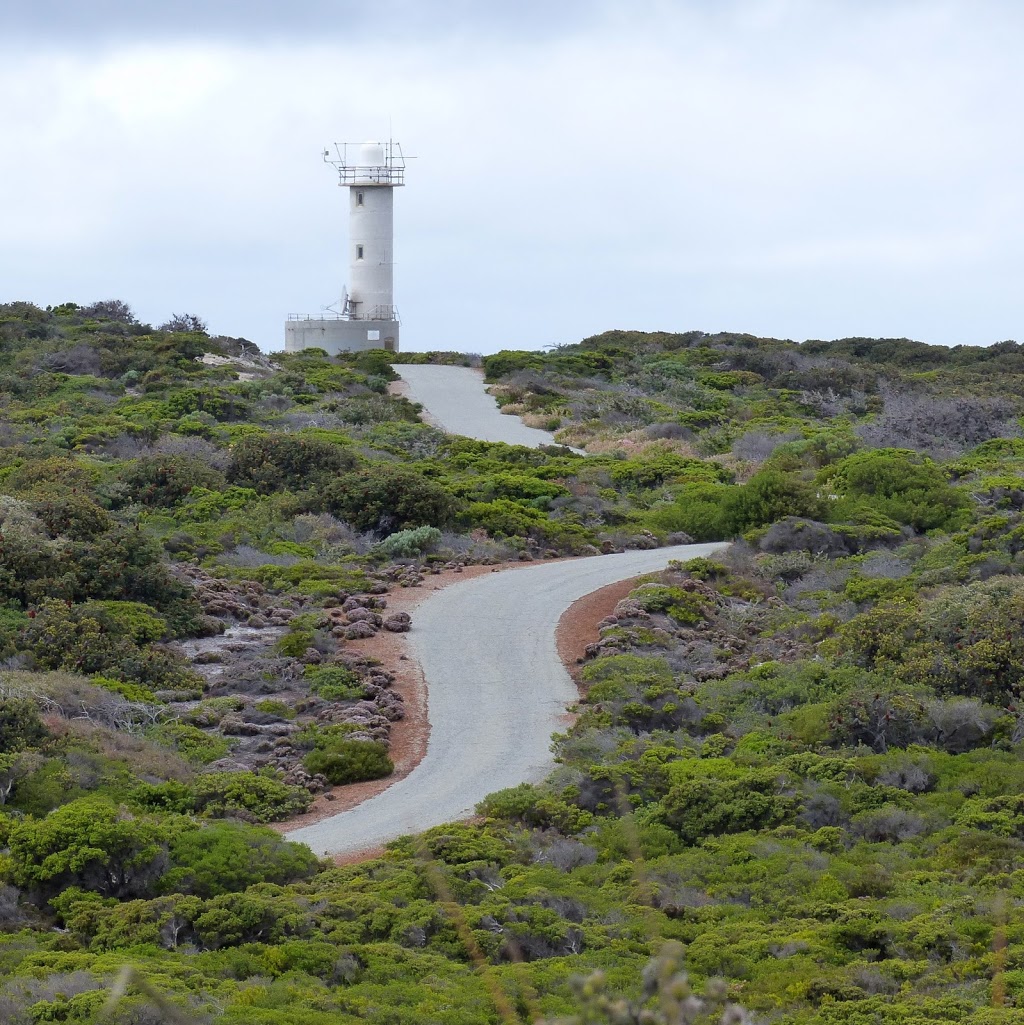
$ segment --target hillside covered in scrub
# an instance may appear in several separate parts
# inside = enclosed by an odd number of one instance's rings
[[[137,985],[103,1017],[113,978],[127,964],[195,1022],[313,1025],[360,1021],[459,1025],[583,1014],[587,1021],[639,1021],[639,1009],[603,995],[642,999],[643,965],[671,940],[696,991],[742,1004],[755,1019],[791,1025],[998,1025],[1022,1020],[1024,793],[1023,348],[1009,341],[985,349],[866,339],[796,344],[746,335],[610,333],[547,352],[505,351],[481,361],[503,411],[553,431],[563,446],[532,450],[447,436],[420,422],[417,407],[388,390],[398,361],[469,361],[453,354],[262,355],[242,339],[209,336],[196,317],[177,317],[160,329],[138,323],[123,302],[88,306],[0,305],[0,847],[0,1018],[6,1022],[160,1023],[163,1012]],[[735,541],[720,557],[678,565],[639,583],[604,622],[583,666],[580,716],[555,742],[559,766],[545,783],[492,794],[476,822],[436,828],[360,865],[324,863],[264,825],[296,816],[325,788],[389,774],[389,727],[404,714],[387,666],[359,654],[361,642],[389,624],[388,595],[447,567],[648,547],[686,539]],[[673,984],[661,986],[661,1021],[673,1020]]]

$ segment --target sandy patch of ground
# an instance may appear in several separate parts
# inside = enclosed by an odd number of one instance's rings
[[[634,588],[639,577],[616,582],[584,596],[572,604],[561,617],[556,628],[556,644],[559,656],[573,680],[579,685],[581,668],[584,660],[586,647],[600,639],[598,624],[613,612],[615,605]]]

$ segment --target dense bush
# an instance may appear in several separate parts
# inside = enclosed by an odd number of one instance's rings
[[[310,877],[318,867],[317,859],[306,846],[286,841],[270,829],[258,828],[235,822],[215,822],[198,829],[181,832],[171,843],[169,849],[169,868],[155,889],[159,892],[195,894],[202,897],[242,891],[257,883],[283,884]]]
[[[311,692],[328,701],[340,701],[361,699],[366,693],[366,687],[359,675],[352,670],[339,666],[311,666],[306,669],[305,676]]]
[[[909,525],[918,530],[955,526],[962,522],[970,503],[967,496],[949,485],[946,475],[936,464],[909,451],[884,449],[853,454],[827,470],[828,485],[847,501],[838,505],[834,512],[834,517],[842,517],[845,512],[856,518],[858,508],[864,505],[896,522]]]
[[[395,767],[388,755],[386,745],[375,741],[342,740],[331,740],[328,746],[314,749],[304,758],[304,765],[309,772],[322,774],[334,785],[382,778],[391,774]]]
[[[232,447],[230,464],[227,473],[229,481],[241,487],[251,488],[263,495],[286,489],[296,490],[329,483],[337,475],[352,469],[356,463],[355,455],[340,445],[317,438],[282,434],[252,434],[242,438]]]
[[[444,527],[451,522],[457,507],[455,500],[445,488],[413,470],[397,465],[385,465],[344,474],[322,489],[327,510],[360,530],[373,531],[385,537],[399,531],[425,526]]]
[[[200,459],[184,455],[165,455],[141,458],[129,464],[122,472],[121,477],[132,499],[147,506],[173,506],[187,497],[194,488],[218,490],[226,486],[224,475]]]
[[[373,553],[388,559],[412,558],[427,552],[440,541],[442,534],[436,527],[422,526],[416,528],[394,532],[373,547]]]
[[[658,810],[658,818],[675,830],[684,842],[692,844],[711,836],[770,827],[785,821],[794,811],[794,801],[780,794],[780,783],[777,773],[770,770],[737,771],[731,762],[720,767],[711,761],[704,761],[691,768],[688,763],[678,763],[674,768],[686,771],[672,774],[674,779]]]
[[[243,772],[208,772],[197,776],[188,784],[172,781],[160,784],[142,784],[132,791],[132,800],[138,807],[182,814],[192,812],[209,818],[234,817],[262,823],[287,819],[305,811],[313,799],[305,789],[284,783],[273,776]]]
[[[8,836],[9,857],[8,876],[12,882],[45,896],[55,894],[70,886],[80,886],[107,896],[122,898],[144,895],[167,867],[166,845],[170,830],[155,819],[128,815],[112,803],[96,796],[74,801],[55,810],[41,820],[27,819],[13,825]]]
[[[131,602],[89,602],[78,605],[52,599],[43,602],[21,632],[21,643],[40,669],[67,670],[83,674],[99,674],[158,688],[193,688],[198,680],[184,659],[167,649],[148,643],[166,633],[166,623],[144,604]]]
[[[927,684],[939,692],[1002,701],[1015,700],[1024,682],[1024,581],[999,577],[954,588],[928,601],[886,600],[852,619],[838,631],[837,649],[859,664],[877,668],[886,674],[909,683]]]
[[[42,721],[36,703],[29,698],[9,696],[0,698],[0,753],[6,754],[40,746],[48,737],[49,733]]]

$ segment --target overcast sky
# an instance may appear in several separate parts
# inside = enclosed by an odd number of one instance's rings
[[[268,351],[283,347],[283,321],[288,313],[316,313],[339,296],[346,277],[346,196],[319,155],[330,142],[394,136],[414,159],[396,199],[396,294],[406,349],[453,348],[481,352],[568,342],[611,328],[733,330],[780,337],[903,336],[947,344],[1024,340],[1024,61],[1024,5],[1017,0],[457,0],[377,3],[186,0],[0,0],[0,302],[23,298],[42,304],[122,297],[144,321],[159,323],[173,312],[197,313],[217,332],[249,337]]]

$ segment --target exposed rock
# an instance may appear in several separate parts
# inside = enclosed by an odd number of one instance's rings
[[[405,612],[397,612],[391,614],[384,619],[382,624],[385,629],[391,632],[408,632],[411,627],[411,616]]]
[[[366,621],[357,621],[345,629],[345,638],[351,640],[367,638],[375,636],[377,632],[377,628],[370,622]]]
[[[382,622],[382,618],[380,614],[367,608],[357,608],[348,612],[347,616],[349,623],[364,622],[372,623],[375,627],[379,627]]]
[[[630,537],[626,543],[626,548],[630,549],[647,550],[655,549],[659,547],[659,543],[654,534],[649,531],[644,530]]]
[[[627,597],[619,601],[614,608],[613,613],[617,618],[617,620],[628,619],[650,619],[649,614],[637,599]]]
[[[694,539],[688,534],[681,531],[669,533],[666,540],[669,545],[684,545],[694,543]]]

